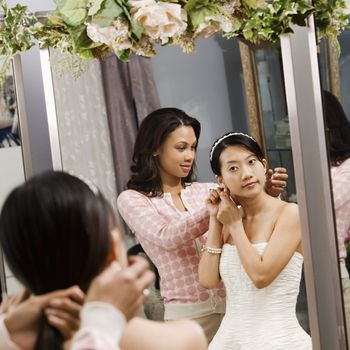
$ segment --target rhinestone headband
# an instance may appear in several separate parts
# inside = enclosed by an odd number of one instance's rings
[[[239,135],[247,137],[254,141],[255,143],[257,142],[254,138],[249,135],[239,132],[231,132],[224,135],[215,142],[212,147],[210,153],[210,161],[212,161],[212,157],[216,147],[224,140],[229,137],[237,135]]]

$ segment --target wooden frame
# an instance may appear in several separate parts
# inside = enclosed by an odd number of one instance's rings
[[[245,88],[245,93],[247,105],[248,117],[248,122],[250,133],[258,142],[266,154],[266,146],[264,134],[262,105],[260,93],[258,76],[257,72],[254,52],[250,45],[247,44],[240,40],[239,45],[243,72],[243,76]]]

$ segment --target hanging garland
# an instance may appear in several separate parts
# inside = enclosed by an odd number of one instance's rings
[[[348,24],[348,14],[345,0],[315,0],[313,6],[306,0],[174,0],[170,1],[136,0],[55,0],[57,8],[46,20],[40,22],[25,6],[18,4],[10,9],[5,0],[0,0],[0,10],[3,14],[2,23],[0,27],[0,54],[5,57],[4,70],[12,56],[29,49],[38,42],[41,47],[59,48],[61,52],[84,58],[103,58],[111,52],[115,53],[119,59],[127,61],[131,53],[148,57],[155,56],[154,45],[179,45],[184,52],[194,52],[196,39],[210,37],[217,32],[227,38],[238,36],[254,44],[262,42],[276,42],[281,35],[292,32],[291,26],[295,24],[305,26],[310,15],[314,13],[320,38],[325,37],[336,39],[339,34]]]

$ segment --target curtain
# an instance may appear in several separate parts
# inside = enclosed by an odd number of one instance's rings
[[[123,62],[118,60],[113,54],[101,62],[101,67],[104,90],[109,128],[116,180],[116,184],[117,194],[125,189],[127,181],[130,177],[130,167],[132,160],[133,147],[139,125],[143,118],[152,111],[160,107],[159,99],[152,71],[150,59],[138,56],[132,56],[129,62]]]
[[[100,65],[98,59],[89,63],[88,70],[77,79],[73,79],[71,71],[66,72],[62,77],[59,77],[54,70],[53,78],[55,99],[63,170],[74,174],[97,185],[106,198],[110,201],[117,214],[116,200],[117,196],[115,185],[115,177],[110,138],[108,128],[107,115],[103,91]],[[61,56],[59,52],[54,50],[49,54]]]

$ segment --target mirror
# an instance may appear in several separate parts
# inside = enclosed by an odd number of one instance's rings
[[[18,114],[19,116],[19,103],[23,103],[23,101],[19,101],[18,96],[21,92],[21,86],[15,74],[20,68],[19,56],[15,58],[7,71],[6,76],[0,88],[0,164],[2,164],[0,175],[0,207],[2,206],[5,199],[12,189],[25,180],[25,175],[24,162],[22,148],[22,134],[20,128]],[[17,292],[20,287],[17,281],[4,263],[0,249],[0,282],[2,296]]]
[[[75,81],[68,72],[60,79],[52,66],[55,100],[62,165],[63,169],[83,176],[99,185],[106,196],[115,206],[120,177],[124,180],[123,187],[128,178],[131,154],[135,134],[141,118],[157,107],[176,106],[199,120],[202,126],[202,131],[197,153],[198,180],[202,182],[216,182],[208,163],[211,144],[220,136],[230,130],[250,133],[260,142],[267,153],[272,168],[282,166],[287,168],[289,176],[285,199],[292,202],[297,202],[287,113],[286,108],[281,61],[279,49],[270,47],[254,49],[236,39],[225,40],[218,36],[198,42],[196,55],[185,55],[177,47],[167,46],[159,48],[156,56],[150,60],[143,59],[133,60],[126,64],[117,61],[112,57],[101,63],[95,61],[91,63],[88,71]],[[298,319],[303,328],[310,334],[304,283],[302,283],[298,306]],[[146,307],[145,312],[148,317],[154,319],[162,319],[162,301],[155,288],[153,298]],[[135,242],[127,235],[129,245],[132,249]],[[122,159],[120,149],[130,155]],[[108,134],[108,128],[112,128],[112,140]],[[50,49],[50,56],[60,55]],[[122,135],[130,133],[125,140]]]
[[[13,74],[7,74],[2,85],[1,89],[2,93],[0,97],[0,148],[14,147],[20,145],[19,125],[16,101],[14,79]]]
[[[333,44],[324,40],[320,46],[319,62],[322,87],[325,91],[323,97],[323,106],[326,130],[325,132],[328,143],[329,164],[332,182],[333,196],[333,201],[336,223],[335,221],[338,243],[338,253],[340,273],[340,278],[343,290],[344,313],[347,326],[347,337],[349,342],[350,336],[350,300],[349,257],[350,203],[350,122],[349,87],[350,81],[348,73],[350,69],[350,31],[346,30],[339,36],[340,53],[338,56],[338,48]]]

